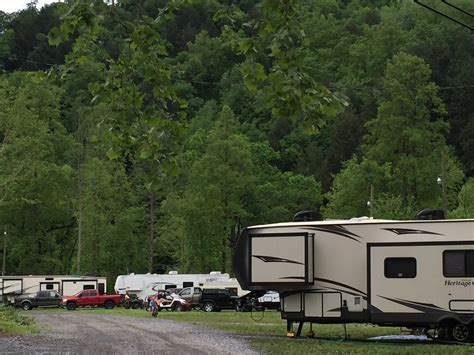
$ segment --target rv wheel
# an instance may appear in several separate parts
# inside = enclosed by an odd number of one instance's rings
[[[463,324],[456,324],[452,329],[451,333],[455,341],[464,342],[468,340],[470,335],[470,330],[468,326]]]
[[[451,327],[443,326],[438,328],[437,329],[437,339],[443,341],[447,341],[452,340],[450,330],[451,332]]]

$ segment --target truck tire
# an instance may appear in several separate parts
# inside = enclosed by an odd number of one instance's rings
[[[182,310],[182,306],[180,302],[176,302],[178,303],[174,306],[174,310],[178,312],[181,312]]]
[[[31,310],[32,310],[33,307],[31,303],[32,302],[26,301],[21,304],[22,309],[26,311]]]
[[[115,303],[113,301],[109,300],[104,303],[104,308],[107,309],[113,309],[115,307]]]
[[[77,306],[75,302],[68,302],[66,306],[67,310],[75,310]]]
[[[203,304],[203,310],[206,312],[211,312],[215,311],[216,308],[214,304],[213,303],[208,301]]]

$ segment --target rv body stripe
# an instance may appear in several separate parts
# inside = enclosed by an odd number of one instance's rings
[[[287,259],[283,258],[275,257],[271,256],[257,255],[253,255],[251,256],[259,259],[266,263],[273,262],[284,263],[297,264],[304,265],[303,263]]]
[[[436,235],[443,236],[443,234],[432,232],[420,230],[413,229],[399,228],[383,228],[381,229],[386,230],[394,233],[397,235],[404,235],[421,234]]]
[[[339,289],[330,287],[326,287],[329,289],[337,290],[337,291],[346,293],[357,296],[362,296],[365,300],[366,298],[366,293],[351,286],[338,282],[326,279],[320,278],[316,278],[316,276],[313,280],[327,283],[332,284],[346,288],[354,291],[358,293],[353,293]],[[289,276],[287,277],[282,277],[279,279],[303,279],[304,281],[304,277],[296,276]]]
[[[344,227],[339,225],[330,225],[328,226],[305,226],[304,229],[307,230],[313,230],[333,234],[347,238],[348,238],[355,241],[360,243],[361,241],[355,238],[363,239],[359,236],[349,231]]]
[[[354,296],[358,296],[365,300],[368,298],[365,295],[358,293],[347,291],[338,288],[332,287],[327,287],[326,289],[330,290],[334,290],[339,292],[348,294]]]
[[[362,295],[367,296],[365,295],[367,294],[360,290],[342,283],[326,279],[320,278],[316,278],[315,276],[314,280],[317,281],[324,282],[336,285],[341,286],[354,291],[358,293],[360,295]]]
[[[378,313],[383,313],[383,311],[376,307],[371,304],[368,305],[369,311],[369,312]]]
[[[448,311],[435,305],[432,305],[414,302],[414,301],[398,299],[391,298],[378,295],[378,297],[391,301],[416,310],[426,313],[431,312],[434,310],[438,311],[443,311],[448,313],[452,313]]]

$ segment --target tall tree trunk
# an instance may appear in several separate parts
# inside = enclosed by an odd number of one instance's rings
[[[226,228],[224,228],[222,242],[223,240],[222,250],[222,254],[221,252],[222,257],[221,262],[221,271],[224,272],[226,271],[227,267],[226,268],[227,262],[227,245],[228,233],[228,229]]]
[[[81,275],[81,259],[82,245],[83,223],[83,185],[84,183],[82,173],[82,163],[79,168],[78,183],[79,204],[78,209],[78,224],[77,247],[77,275]]]
[[[152,273],[153,269],[154,246],[155,234],[155,196],[153,192],[150,192],[150,220],[149,241],[149,253],[148,268],[148,272]]]
[[[7,233],[8,232],[4,231],[3,236],[3,250],[2,267],[2,276],[5,276],[6,270],[6,258],[7,240]]]

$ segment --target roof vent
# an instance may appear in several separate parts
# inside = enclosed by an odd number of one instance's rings
[[[314,221],[322,221],[322,216],[319,212],[311,211],[299,211],[301,212],[297,212],[293,218],[294,223],[295,222]]]
[[[169,274],[172,275],[177,275],[178,273],[178,271],[169,271]]]
[[[210,274],[211,275],[221,274],[221,271],[211,271]]]
[[[416,220],[440,220],[445,219],[445,215],[443,210],[437,209],[425,209],[421,211],[416,215]]]

